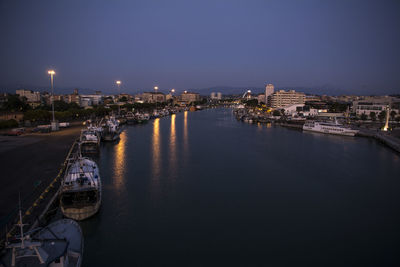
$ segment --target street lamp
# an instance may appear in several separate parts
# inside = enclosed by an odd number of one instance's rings
[[[54,102],[54,77],[52,77],[56,74],[54,70],[48,70],[48,74],[50,75],[51,88],[52,92],[51,98],[52,106],[52,119],[51,126],[53,131],[57,131],[58,130],[58,126],[55,120]]]
[[[175,91],[175,89],[173,89],[172,88],[171,93],[174,93]]]
[[[119,102],[120,92],[120,88],[121,82],[122,81],[118,80],[116,82],[118,89],[118,104],[117,102],[118,106],[118,115],[120,115],[120,107]]]

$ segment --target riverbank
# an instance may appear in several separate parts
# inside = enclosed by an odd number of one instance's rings
[[[356,126],[354,122],[351,124],[351,128],[359,131],[355,136],[372,138],[381,143],[385,145],[400,154],[400,131],[396,130],[388,132],[384,132],[380,130],[381,125],[376,125],[373,127],[370,125],[362,125],[365,127],[362,127],[359,121]],[[264,114],[257,114],[250,112],[245,109],[240,110],[235,110],[234,112],[237,120],[242,121],[248,123],[273,123],[280,126],[293,129],[302,130],[305,119],[301,120],[294,120],[280,117],[268,116]]]
[[[47,133],[43,134],[39,133],[35,133],[19,136],[0,136],[0,158],[2,173],[2,178],[0,181],[0,221],[3,224],[12,218],[16,208],[20,193],[22,202],[22,209],[25,210],[33,205],[33,203],[51,183],[58,174],[68,152],[72,144],[79,136],[82,127],[82,123],[77,122],[70,127],[57,132]]]

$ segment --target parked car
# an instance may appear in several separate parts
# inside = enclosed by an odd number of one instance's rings
[[[12,129],[6,133],[6,135],[13,136],[18,136],[24,133],[25,133],[25,129],[23,128],[16,128]]]

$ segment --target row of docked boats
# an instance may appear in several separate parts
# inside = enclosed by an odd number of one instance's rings
[[[19,232],[10,240],[6,239],[5,249],[0,256],[0,267],[5,267],[14,266],[23,267],[27,266],[38,267],[46,266],[53,267],[77,267],[81,266],[82,262],[84,243],[82,230],[76,220],[81,220],[89,217],[95,214],[99,209],[101,202],[101,183],[99,171],[96,163],[88,158],[81,157],[80,150],[75,159],[69,163],[63,180],[61,184],[60,195],[60,204],[63,215],[67,217],[53,222],[44,227],[39,227],[24,233],[24,225],[22,219],[22,213],[20,208],[18,222]]]
[[[125,116],[126,119],[128,124],[146,123],[147,122],[150,120],[150,114],[148,113],[140,113],[138,112],[134,114],[133,112],[127,112],[127,113]]]
[[[305,118],[301,118],[297,119],[291,118],[290,122],[298,124],[302,129],[303,131],[307,131],[328,134],[340,135],[349,136],[355,136],[359,131],[351,128],[345,125],[338,122],[336,118],[333,120],[324,121],[320,120],[306,120]],[[237,119],[247,123],[266,122],[280,121],[283,119],[280,117],[275,119],[274,116],[268,116],[263,114],[259,114],[248,112],[244,107],[233,110]],[[289,120],[285,120],[286,124]]]
[[[170,114],[174,114],[180,111],[181,111],[181,109],[173,108],[164,108],[162,109],[156,109],[149,113],[150,112],[136,112],[136,113],[128,111],[125,115],[125,117],[127,124],[139,124],[148,122],[151,119],[158,118],[170,115]]]
[[[24,233],[24,226],[20,209],[18,225],[19,233],[10,240],[6,240],[5,249],[0,255],[0,267],[17,266],[25,266],[76,267],[81,266],[84,246],[82,230],[76,221],[84,220],[96,214],[100,209],[102,197],[102,186],[99,168],[94,160],[83,155],[92,155],[99,152],[99,147],[101,140],[110,141],[118,139],[120,131],[119,122],[112,116],[103,121],[95,125],[88,121],[86,129],[82,130],[74,155],[68,159],[64,177],[61,183],[59,194],[59,199],[60,209],[64,218],[53,222],[44,227],[39,227],[28,232]]]
[[[0,255],[0,267],[17,266],[24,266],[40,267],[44,266],[55,267],[80,267],[82,262],[84,243],[82,230],[77,222],[94,216],[99,210],[102,202],[102,185],[99,167],[90,156],[98,153],[101,141],[114,141],[118,139],[121,132],[120,121],[113,115],[97,123],[87,122],[87,128],[81,131],[77,149],[73,156],[69,158],[59,193],[59,205],[64,218],[55,221],[44,227],[39,227],[25,233],[22,214],[20,209],[18,223],[19,233],[10,240],[6,240],[6,248]],[[152,118],[165,116],[175,112],[160,110],[149,114],[134,114],[136,123],[145,122]],[[129,115],[124,118],[129,122]]]

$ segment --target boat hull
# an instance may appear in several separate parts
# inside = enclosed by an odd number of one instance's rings
[[[95,154],[99,153],[99,144],[97,143],[82,143],[81,146],[81,150],[82,154]]]
[[[99,210],[101,205],[101,201],[100,201],[94,205],[82,207],[83,208],[74,208],[70,207],[66,208],[62,206],[61,205],[61,210],[64,216],[71,219],[78,221],[84,220],[96,214]]]
[[[309,127],[303,127],[303,131],[307,131],[319,133],[328,134],[338,135],[345,136],[356,136],[354,135],[358,132],[356,131],[351,131],[335,132],[327,130],[320,130]]]
[[[119,133],[104,133],[102,137],[103,141],[107,141],[110,142],[118,140],[120,138]]]

